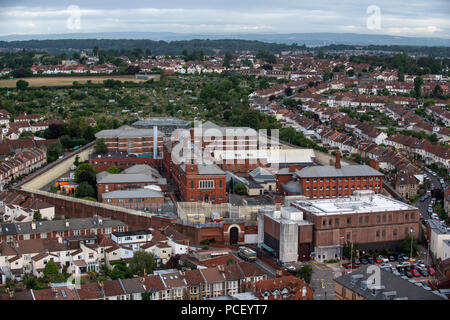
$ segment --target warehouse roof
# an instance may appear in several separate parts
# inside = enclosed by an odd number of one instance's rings
[[[136,138],[149,137],[153,137],[153,129],[144,129],[134,128],[130,126],[125,125],[115,129],[103,130],[95,134],[95,138]],[[160,132],[158,131],[158,136],[165,136]]]
[[[102,198],[104,199],[117,198],[121,199],[126,198],[155,198],[164,197],[163,193],[159,191],[149,189],[145,189],[141,188],[140,189],[128,190],[117,190],[110,192],[102,194]]]
[[[339,169],[334,166],[312,166],[304,168],[301,170],[296,170],[296,175],[301,178],[309,178],[332,177],[344,177],[367,176],[383,176],[383,174],[369,166],[365,165],[350,165],[346,166],[343,166]]]
[[[100,179],[96,182],[101,184],[104,183],[124,183],[145,182],[156,182],[158,181],[151,176],[146,174],[130,174],[125,173],[121,174],[111,174],[100,177]]]
[[[146,119],[140,120],[133,123],[132,126],[140,126],[144,127],[151,126],[164,126],[185,127],[189,126],[191,122],[189,121],[184,120],[176,118],[168,117],[152,117]]]

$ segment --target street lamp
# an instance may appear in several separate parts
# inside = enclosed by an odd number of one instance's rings
[[[340,266],[342,269],[342,256],[343,250],[343,246],[342,244],[340,251]],[[339,244],[341,244],[341,240],[340,239],[344,239],[346,237],[340,237],[339,241]]]
[[[411,239],[411,246],[410,257],[410,261],[413,261],[412,258],[413,240],[413,237],[412,237],[414,230],[413,228],[410,229]]]

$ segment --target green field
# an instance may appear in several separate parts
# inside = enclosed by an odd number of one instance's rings
[[[93,83],[103,83],[104,80],[110,79],[124,81],[141,82],[145,82],[146,80],[137,79],[132,75],[125,75],[121,76],[86,76],[54,77],[35,77],[16,79],[0,80],[0,88],[12,88],[16,87],[16,82],[19,80],[23,80],[28,82],[30,87],[50,86],[71,86],[75,80],[76,81],[81,84],[85,83],[89,80]],[[159,75],[154,75],[153,78],[155,81],[159,80]]]

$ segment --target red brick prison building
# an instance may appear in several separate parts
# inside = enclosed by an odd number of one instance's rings
[[[359,190],[371,190],[378,194],[382,191],[383,179],[383,174],[377,170],[367,165],[349,165],[341,166],[340,161],[340,154],[338,153],[336,157],[336,164],[333,166],[309,166],[299,170],[295,170],[295,174],[284,174],[284,171],[277,175],[277,192],[286,195],[303,195],[310,199],[327,199],[347,197]]]
[[[303,219],[312,222],[314,226],[313,244],[316,260],[320,262],[330,259],[340,258],[342,246],[347,242],[358,243],[359,250],[367,252],[376,249],[381,250],[385,248],[395,249],[412,231],[412,235],[417,238],[419,233],[419,209],[415,207],[382,195],[369,190],[364,191],[360,190],[347,198],[333,199],[299,200],[292,202],[291,205],[303,213]]]
[[[160,167],[162,160],[160,159],[154,159],[152,154],[148,155],[142,154],[141,155],[129,154],[126,152],[111,152],[107,154],[101,155],[94,154],[90,157],[89,162],[94,168],[95,170],[99,172],[107,170],[109,167],[114,166],[121,169],[126,169],[133,166],[138,165],[142,165],[146,164],[157,168]]]
[[[139,129],[124,125],[116,129],[102,130],[95,135],[97,139],[103,139],[108,148],[108,152],[113,152],[117,151],[122,152],[126,152],[129,154],[138,154],[136,155],[147,154],[156,159],[162,157],[163,150],[163,140],[164,136],[163,133],[159,132],[156,126],[151,129]]]
[[[101,201],[105,203],[126,208],[137,210],[141,210],[153,212],[157,212],[162,206],[164,202],[164,195],[161,191],[158,186],[149,186],[144,188],[128,190],[118,190],[101,194]]]
[[[182,164],[180,165],[174,165],[172,169],[172,176],[173,182],[177,188],[176,193],[181,200],[187,202],[210,202],[214,204],[225,203],[226,201],[226,176],[225,172],[215,165],[193,164]]]

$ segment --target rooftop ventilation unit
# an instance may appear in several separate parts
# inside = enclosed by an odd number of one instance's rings
[[[363,290],[367,289],[368,280],[362,280],[361,283],[361,289]]]
[[[361,274],[357,274],[355,275],[351,275],[351,279],[350,280],[353,285],[357,283],[358,281],[359,280],[363,278],[364,276]]]
[[[393,300],[397,293],[395,292],[397,291],[392,291],[388,292],[383,292],[382,297],[383,300]]]

